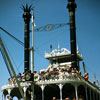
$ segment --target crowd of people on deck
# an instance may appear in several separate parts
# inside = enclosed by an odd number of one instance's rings
[[[71,68],[67,65],[64,67],[49,67],[45,70],[40,70],[38,74],[35,70],[33,73],[35,81],[42,80],[57,79],[63,79],[67,77],[75,76],[76,75],[80,75],[81,77],[81,72],[79,71],[75,68]],[[19,73],[17,76],[18,80],[21,81],[25,81],[25,76],[26,78],[27,73],[23,72],[23,74]],[[12,76],[12,77],[8,79],[9,83],[11,83],[16,82],[14,76]],[[84,75],[85,80],[88,80],[88,73],[85,73],[85,77]]]
[[[39,76],[40,76],[40,80],[42,80],[47,79],[45,80],[54,79],[62,79],[69,76],[73,75],[77,74],[75,73],[82,74],[80,72],[75,69],[77,68],[72,68],[72,69],[68,66],[64,67],[60,67],[52,68],[48,67],[46,71],[40,71]]]

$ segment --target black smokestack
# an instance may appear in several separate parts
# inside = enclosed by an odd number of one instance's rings
[[[24,15],[23,13],[24,23],[24,69],[25,73],[27,71],[29,71],[29,66],[30,62],[29,57],[30,59],[30,50],[29,52],[30,44],[30,28],[29,30],[30,24],[30,20],[31,16],[30,11],[31,11],[31,7],[32,6],[28,7],[27,3],[25,8],[23,5]]]
[[[70,28],[70,37],[71,51],[71,58],[72,62],[71,60],[72,64],[71,68],[72,66],[72,68],[76,68],[78,71],[79,69],[77,65],[77,55],[76,42],[76,32],[75,19],[75,10],[77,6],[75,2],[75,0],[68,0],[68,4],[67,7],[69,10],[69,14]]]

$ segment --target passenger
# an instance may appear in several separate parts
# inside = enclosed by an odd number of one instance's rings
[[[10,98],[11,97],[7,96],[7,100],[10,100]]]
[[[93,83],[94,84],[96,84],[95,80]]]
[[[70,67],[67,65],[65,70],[64,71],[65,76],[64,76],[66,79],[66,76],[70,76]]]
[[[78,73],[81,77],[82,74],[81,71],[78,71]]]
[[[65,72],[66,77],[67,76],[71,76],[70,75],[68,72]]]
[[[39,80],[39,75],[35,70],[34,72],[33,75],[34,73],[34,78],[36,81]]]
[[[77,69],[75,67],[74,69],[74,73],[78,73]]]
[[[73,67],[72,69],[71,73],[72,71],[72,76],[76,75],[75,74],[74,69]]]
[[[22,81],[25,81],[25,78],[26,74],[27,73],[23,72],[22,79]]]
[[[49,67],[46,71],[47,73],[50,72],[50,68]]]
[[[45,78],[44,79],[45,72],[46,71],[40,70],[39,74],[40,76],[40,80],[44,80]]]
[[[56,97],[52,97],[54,98],[51,100],[57,100]]]
[[[67,69],[68,74],[70,72],[70,68],[68,65],[66,67]]]
[[[16,81],[13,75],[10,79],[11,84],[16,83]]]
[[[10,84],[14,83],[12,81],[10,77],[8,80],[9,85]]]
[[[22,77],[20,72],[17,77],[19,81],[21,81]]]
[[[73,76],[77,74],[78,72],[76,68],[72,68],[72,74]]]
[[[73,69],[72,67],[71,72],[74,73],[74,68]]]
[[[68,96],[67,98],[64,99],[66,100],[70,100]]]
[[[59,71],[59,75],[58,75],[61,80],[64,76],[64,69],[60,68]]]
[[[50,67],[49,67],[46,69],[50,71]]]
[[[88,76],[89,78],[88,73],[85,73],[85,77],[84,75],[85,80],[88,80]]]
[[[50,71],[49,67],[46,71],[45,75],[45,79],[47,79],[47,81],[50,77]]]
[[[56,78],[56,72],[54,67],[53,70],[51,73],[51,78],[54,79]]]

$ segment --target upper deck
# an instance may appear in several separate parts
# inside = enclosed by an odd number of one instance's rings
[[[45,97],[46,96],[47,98],[47,93],[48,95],[49,91],[52,91],[52,93],[55,94],[53,91],[55,91],[59,93],[60,89],[61,88],[63,92],[62,91],[62,96],[63,94],[65,98],[66,95],[66,97],[70,97],[69,93],[67,96],[64,92],[66,91],[70,91],[68,92],[73,93],[73,90],[76,94],[76,92],[80,93],[82,94],[81,95],[86,96],[85,93],[86,95],[86,91],[87,89],[88,96],[94,93],[98,94],[99,97],[100,91],[99,87],[95,84],[89,81],[84,79],[84,77],[83,77],[77,73],[72,74],[71,72],[69,75],[64,74],[64,76],[62,77],[57,77],[55,78],[49,77],[49,79],[43,78],[45,79],[41,79],[37,77],[35,80],[35,89],[36,95],[39,91],[43,92],[44,89],[46,93]],[[20,92],[19,92],[17,84],[15,83],[10,83],[2,87],[2,91],[6,96],[7,94],[8,96],[9,92],[11,97],[16,96],[19,98],[21,98]],[[33,82],[29,81],[21,80],[19,81],[21,86],[23,89],[24,93],[26,93],[26,89],[27,90],[29,89],[30,91],[31,83]],[[60,97],[56,95],[57,98],[61,98]],[[81,93],[82,89],[84,92]],[[96,100],[100,100],[98,99],[93,99]],[[41,93],[38,94],[41,95]],[[78,94],[79,97],[80,94]],[[53,90],[50,89],[52,88]]]
[[[58,63],[63,63],[63,62],[71,62],[71,52],[68,49],[65,48],[62,48],[62,49],[58,48],[58,50],[57,49],[52,50],[50,53],[47,53],[45,52],[45,58],[49,60],[52,60],[53,62],[56,62],[56,59]],[[82,61],[83,59],[82,56],[77,49],[77,61]],[[59,46],[58,46],[59,47]]]

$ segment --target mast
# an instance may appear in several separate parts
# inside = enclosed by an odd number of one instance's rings
[[[34,71],[34,29],[35,25],[34,22],[34,18],[33,9],[32,11],[32,19],[31,17],[32,21],[32,44],[31,57],[31,73],[35,72]]]
[[[68,4],[67,7],[69,11],[69,19],[70,23],[69,21],[70,25],[70,38],[71,52],[71,63],[72,61],[71,65],[72,63],[71,68],[77,68],[75,69],[79,70],[79,67],[77,65],[77,55],[76,42],[76,31],[75,18],[75,10],[77,6],[75,2],[75,0],[68,0]]]
[[[30,24],[30,20],[31,16],[30,11],[31,11],[31,7],[32,6],[28,7],[27,3],[25,8],[23,5],[24,15],[23,13],[24,23],[24,72],[30,71],[29,70],[30,58],[29,60],[30,56],[30,50],[29,52],[30,44],[30,28],[29,30]]]
[[[35,28],[34,19],[34,14],[32,9],[32,18],[31,16],[32,22],[32,43],[31,56],[31,74],[34,73],[34,26]],[[32,89],[31,100],[34,100],[35,99],[34,94],[34,76],[33,74],[32,80],[33,80],[31,88]]]

